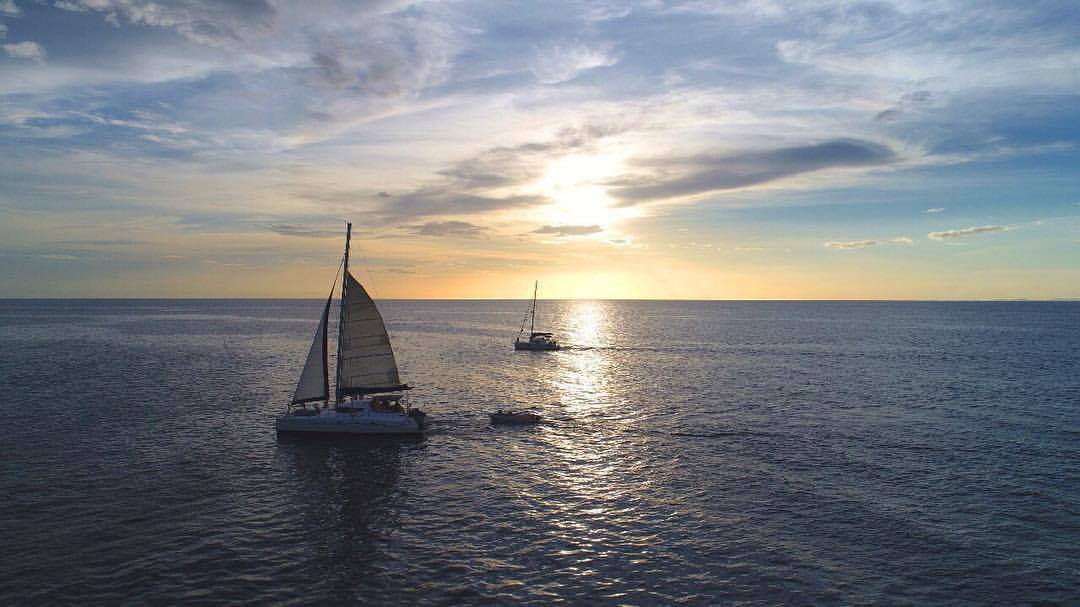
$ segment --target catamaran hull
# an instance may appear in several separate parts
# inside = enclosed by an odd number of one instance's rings
[[[518,341],[515,344],[515,350],[536,351],[555,351],[559,349],[558,344],[552,343],[540,344]]]
[[[351,421],[331,419],[315,416],[309,417],[285,416],[277,419],[276,424],[276,430],[280,433],[352,434],[377,435],[422,435],[426,429],[426,423],[418,422],[411,417],[404,423],[398,424],[378,423],[365,420],[357,421]]]
[[[278,433],[293,433],[300,432],[312,434],[400,434],[418,436],[423,434],[423,429],[415,427],[369,426],[359,423],[313,423],[309,421],[299,421],[291,419],[278,419]]]
[[[329,423],[325,424],[303,423],[295,423],[291,420],[284,421],[278,420],[278,433],[334,434],[361,434],[386,435],[390,434],[414,436],[422,436],[424,431],[416,428],[394,428],[383,426],[350,426],[344,423]]]

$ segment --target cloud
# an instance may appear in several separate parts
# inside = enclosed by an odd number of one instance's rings
[[[822,143],[761,151],[715,155],[706,154],[685,158],[656,159],[639,163],[659,171],[653,175],[618,180],[608,192],[624,206],[674,198],[693,196],[712,192],[738,189],[767,183],[787,177],[828,168],[884,165],[895,160],[896,155],[889,147],[873,142],[855,139],[836,139]]]
[[[599,67],[605,67],[613,65],[618,62],[618,58],[607,48],[574,43],[565,43],[550,46],[538,51],[531,70],[538,81],[544,84],[556,84],[572,80],[585,71]]]
[[[145,241],[126,239],[100,239],[96,240],[70,240],[58,241],[63,244],[83,246],[124,246],[141,244]]]
[[[328,83],[337,88],[343,88],[356,82],[356,76],[348,72],[338,58],[323,52],[318,52],[312,57],[312,61],[316,66],[323,81]]]
[[[942,241],[945,240],[961,238],[980,234],[1007,231],[1008,227],[1004,226],[988,225],[983,226],[979,226],[935,232],[931,232],[927,235],[929,239]]]
[[[499,196],[475,194],[442,187],[428,187],[401,194],[387,200],[370,213],[384,221],[397,221],[408,218],[416,218],[443,215],[466,215],[483,213],[492,211],[541,205],[550,202],[547,197],[536,195],[515,195]]]
[[[117,24],[122,19],[131,24],[169,28],[196,42],[216,46],[227,46],[267,33],[275,22],[277,11],[267,0],[182,0],[175,2],[162,2],[158,0],[65,0],[55,6],[66,10],[80,12],[94,11],[105,14],[107,20]]]
[[[7,55],[13,58],[32,60],[40,63],[44,62],[46,55],[45,49],[38,43],[31,41],[25,41],[23,42],[2,44],[3,49]]]
[[[343,31],[329,30],[316,37],[316,50],[311,58],[312,67],[309,74],[314,81],[347,93],[363,93],[361,97],[383,101],[405,98],[444,81],[452,67],[453,59],[462,44],[457,31],[436,14],[428,15],[422,12],[415,15],[382,14],[376,11],[361,21],[352,21],[353,28]],[[357,101],[347,97],[340,101],[327,103],[317,100],[314,109],[335,114],[357,109]]]
[[[457,187],[476,188],[490,188],[521,184],[536,178],[544,172],[545,160],[560,155],[587,150],[598,141],[618,135],[627,131],[628,125],[620,123],[587,123],[581,126],[561,128],[552,139],[531,141],[511,146],[495,146],[458,162],[437,173],[454,181]]]
[[[891,108],[880,112],[874,116],[874,120],[880,122],[887,122],[895,120],[903,113],[900,110]]]
[[[270,230],[281,235],[310,238],[324,238],[338,236],[341,234],[340,230],[331,230],[314,228],[302,225],[288,224],[276,224],[269,226]]]
[[[540,177],[546,169],[547,161],[554,157],[587,150],[597,141],[625,132],[628,126],[616,123],[587,123],[581,126],[559,129],[553,138],[507,146],[494,146],[436,172],[441,180],[401,193],[380,192],[374,195],[362,192],[305,193],[300,195],[313,199],[344,204],[375,198],[377,205],[370,213],[380,221],[388,223],[433,216],[470,215],[512,209],[519,209],[550,204],[551,198],[533,193],[521,193],[520,187]]]
[[[22,16],[22,11],[13,0],[0,0],[0,15],[12,17]]]
[[[930,208],[923,211],[923,213],[928,214],[935,214],[940,213],[945,211],[946,209],[942,207],[937,207],[939,208]]]
[[[910,237],[904,236],[900,236],[891,239],[886,243],[867,239],[863,240],[843,241],[832,241],[826,242],[824,246],[828,248],[846,250],[867,248],[881,244],[890,244],[911,245],[915,242]]]
[[[828,248],[847,250],[866,248],[877,245],[877,241],[871,240],[857,240],[853,241],[834,241],[826,242],[824,246]]]
[[[486,228],[465,221],[452,220],[448,221],[434,221],[421,224],[402,226],[403,229],[415,235],[437,237],[478,238],[483,236],[486,232]]]
[[[545,225],[531,232],[535,234],[553,235],[557,237],[576,236],[582,236],[602,232],[603,228],[598,225],[561,225],[559,226]]]
[[[933,97],[933,92],[925,90],[916,90],[902,96],[895,106],[880,112],[873,119],[879,122],[890,122],[898,119],[907,110],[929,103]]]

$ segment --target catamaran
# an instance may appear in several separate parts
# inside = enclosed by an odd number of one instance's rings
[[[422,434],[428,426],[425,413],[410,406],[402,393],[411,387],[401,381],[385,324],[372,298],[349,271],[349,252],[352,224],[347,222],[338,329],[334,400],[331,404],[328,365],[328,321],[334,289],[337,283],[336,275],[304,366],[286,414],[276,419],[277,432],[357,434]]]
[[[517,337],[514,342],[515,350],[525,350],[542,351],[559,350],[559,345],[551,332],[539,332],[535,331],[536,304],[538,289],[538,280],[534,285],[534,296],[529,311],[523,321]],[[528,339],[523,339],[525,324],[528,320],[530,329]]]

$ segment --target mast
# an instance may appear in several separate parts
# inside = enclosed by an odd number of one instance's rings
[[[351,222],[346,221],[346,239],[343,264],[343,272],[342,291],[339,306],[340,308],[339,315],[335,383],[335,400],[339,405],[342,401],[341,382],[341,360],[344,329],[345,326],[344,319],[349,271],[348,265],[351,234]]]
[[[534,284],[534,297],[532,306],[530,328],[530,340],[535,330],[535,321],[536,305],[538,289],[538,279]]]

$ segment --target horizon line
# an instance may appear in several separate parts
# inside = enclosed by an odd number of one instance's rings
[[[1070,298],[977,298],[936,299],[902,298],[725,298],[720,299],[704,298],[680,298],[674,299],[652,298],[601,298],[580,297],[576,298],[539,298],[538,301],[615,301],[688,302],[861,302],[958,303],[1015,302],[1047,303],[1080,302],[1080,297]],[[323,301],[321,297],[160,297],[147,296],[127,297],[54,297],[17,296],[13,297],[0,297],[0,302],[15,301]],[[533,298],[494,298],[472,297],[449,298],[395,297],[378,297],[375,301],[531,301]]]

